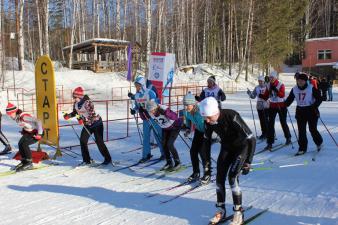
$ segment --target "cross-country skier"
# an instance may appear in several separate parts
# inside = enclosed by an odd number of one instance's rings
[[[216,206],[220,209],[211,220],[211,224],[216,224],[221,220],[226,217],[225,200],[225,184],[226,176],[228,176],[230,186],[232,191],[234,216],[230,225],[239,225],[243,223],[242,200],[242,194],[239,185],[239,176],[241,172],[245,175],[249,173],[250,169],[250,165],[252,161],[256,144],[256,139],[247,125],[236,111],[229,109],[220,109],[217,101],[213,98],[210,97],[203,100],[199,105],[201,114],[204,118],[206,123],[205,138],[209,140],[211,139],[212,132],[216,132],[221,137],[221,147],[217,162],[217,168],[216,183],[217,187],[216,191],[217,195],[217,201]]]
[[[259,117],[262,134],[260,135],[258,139],[264,140],[267,136],[268,128],[268,111],[269,105],[267,101],[259,97],[259,94],[264,94],[267,88],[267,86],[264,81],[264,76],[262,75],[258,77],[258,81],[259,85],[257,85],[253,91],[247,90],[247,95],[248,93],[249,97],[253,99],[257,97],[256,110],[257,108],[258,115]]]
[[[103,165],[107,165],[113,163],[109,152],[103,140],[103,132],[104,128],[101,116],[97,114],[94,109],[94,105],[88,96],[89,95],[84,95],[84,89],[81,87],[76,87],[73,92],[73,100],[74,98],[73,111],[70,113],[64,113],[64,119],[68,120],[73,117],[77,117],[79,124],[83,126],[81,133],[80,140],[81,150],[83,161],[80,165],[84,165],[92,163],[88,148],[88,140],[91,134],[94,134],[95,140],[96,143],[100,152],[104,158]]]
[[[272,149],[272,144],[274,143],[275,129],[275,122],[276,116],[278,113],[280,121],[286,140],[285,145],[291,144],[291,136],[289,128],[287,122],[287,109],[284,102],[285,92],[285,88],[284,84],[277,79],[277,71],[273,71],[269,74],[270,81],[267,86],[267,88],[264,94],[259,94],[259,97],[263,99],[268,100],[269,104],[269,114],[267,144],[265,149],[270,150]]]
[[[192,125],[195,126],[194,135],[191,146],[190,150],[190,154],[193,170],[192,175],[188,178],[188,182],[192,182],[196,181],[200,178],[200,174],[199,161],[198,154],[201,157],[204,170],[204,174],[201,180],[201,184],[206,184],[210,182],[211,174],[210,148],[210,144],[205,146],[202,142],[207,141],[204,137],[204,133],[205,129],[204,120],[200,113],[199,107],[196,101],[194,96],[189,92],[183,97],[183,103],[185,107],[184,113],[186,130],[184,134],[186,137],[191,133]]]
[[[178,115],[167,107],[168,106],[158,104],[154,101],[151,100],[146,102],[146,109],[153,120],[161,127],[163,132],[162,141],[166,162],[166,164],[160,170],[166,170],[170,171],[179,169],[181,165],[178,153],[174,145],[174,143],[178,136],[181,129],[182,123],[182,119],[178,117]],[[174,161],[173,165],[172,157]]]
[[[135,101],[135,107],[130,109],[130,114],[134,115],[138,112],[140,117],[143,121],[143,146],[142,157],[139,162],[143,163],[151,159],[152,155],[151,156],[150,135],[151,131],[154,130],[155,138],[161,152],[161,158],[165,159],[164,158],[164,153],[162,145],[162,130],[150,117],[146,109],[146,102],[152,100],[157,102],[156,94],[153,90],[146,88],[146,84],[144,76],[139,76],[135,79],[134,83],[136,90],[136,94],[128,93],[128,97]]]
[[[299,146],[299,149],[296,155],[304,155],[307,151],[308,139],[307,141],[306,129],[307,123],[309,126],[309,130],[314,141],[317,146],[317,150],[320,150],[323,142],[323,138],[318,131],[317,124],[319,116],[319,112],[318,108],[322,102],[322,99],[319,90],[314,87],[310,84],[308,84],[308,78],[307,74],[303,73],[297,73],[296,79],[297,85],[293,87],[290,93],[285,102],[286,106],[290,106],[295,98],[297,103],[296,113],[296,117],[298,128],[298,132],[299,138],[298,142]]]
[[[18,143],[19,150],[21,157],[21,162],[14,169],[18,172],[26,170],[33,169],[32,158],[32,154],[29,146],[37,142],[42,138],[43,134],[43,130],[41,122],[38,119],[27,113],[23,112],[14,105],[10,103],[8,103],[6,110],[7,115],[15,121],[22,129],[21,133],[22,135]]]
[[[222,89],[216,84],[216,80],[215,76],[210,76],[207,80],[207,88],[203,89],[203,90],[200,95],[195,97],[197,101],[201,101],[207,97],[214,97],[219,103],[226,100],[226,96]]]
[[[0,152],[0,155],[8,154],[11,153],[12,149],[8,140],[5,136],[2,131],[1,126],[2,113],[0,111],[0,139],[1,143],[5,146],[4,150]]]

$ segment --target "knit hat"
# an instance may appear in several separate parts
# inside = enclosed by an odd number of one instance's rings
[[[189,92],[184,96],[183,100],[183,104],[186,106],[187,105],[194,105],[196,103],[195,96],[192,95],[191,92]]]
[[[135,79],[134,84],[138,84],[142,86],[145,86],[145,78],[143,76],[139,76]]]
[[[73,97],[77,97],[82,98],[84,95],[84,89],[82,87],[78,87],[74,89],[73,93]]]
[[[308,75],[305,73],[299,73],[295,75],[296,79],[298,80],[299,79],[303,79],[301,80],[307,81],[308,79]]]
[[[18,111],[18,109],[14,104],[10,103],[9,102],[6,108],[6,113],[9,115],[13,113]]]
[[[208,97],[199,103],[199,106],[200,112],[203,117],[212,116],[217,115],[215,114],[219,113],[219,106],[217,100],[213,97]]]
[[[211,75],[213,76],[211,76],[206,80],[209,82],[211,82],[216,83],[216,79],[215,76]]]
[[[270,77],[277,78],[278,73],[276,72],[278,71],[271,71],[270,75],[268,76]]]
[[[265,76],[262,75],[258,76],[258,81],[265,81],[264,77]]]
[[[149,112],[154,111],[152,110],[157,109],[158,105],[155,101],[149,100],[151,101],[147,101],[146,104],[146,110]]]

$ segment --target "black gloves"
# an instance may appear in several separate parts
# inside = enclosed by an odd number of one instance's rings
[[[278,93],[278,90],[276,86],[271,86],[271,88],[270,86],[271,90],[277,93]]]
[[[135,100],[135,95],[130,92],[128,93],[128,97],[132,99],[133,100]]]
[[[130,109],[130,113],[131,115],[135,115],[136,114],[136,110],[132,109]]]
[[[244,163],[242,169],[242,174],[245,175],[246,175],[250,172],[251,166],[249,163]]]

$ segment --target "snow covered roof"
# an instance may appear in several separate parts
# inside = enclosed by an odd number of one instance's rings
[[[336,37],[329,37],[315,38],[306,39],[305,41],[307,42],[316,41],[325,41],[334,40],[338,40],[338,36]]]
[[[333,66],[334,69],[338,69],[338,62],[336,62]]]
[[[314,65],[319,66],[334,66],[335,68],[335,65],[338,65],[338,62],[329,62],[327,63],[318,63]]]
[[[101,38],[94,38],[79,43],[64,47],[62,51],[70,51],[72,47],[74,52],[88,53],[96,51],[95,50],[95,46],[101,46],[97,49],[99,54],[101,53],[110,52],[113,50],[118,50],[126,48],[131,42],[130,41],[113,39]],[[140,47],[139,43],[135,42],[136,47]]]

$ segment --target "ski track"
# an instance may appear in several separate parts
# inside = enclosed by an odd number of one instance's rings
[[[154,180],[159,174],[144,179],[144,176],[160,168],[165,161],[142,169],[135,167],[117,172],[112,172],[118,168],[132,164],[140,159],[142,150],[122,154],[120,153],[140,146],[136,128],[132,122],[131,138],[106,143],[114,161],[120,161],[119,165],[115,167],[71,169],[81,161],[81,155],[74,159],[66,155],[58,159],[60,165],[52,166],[39,170],[29,171],[0,178],[0,194],[1,198],[0,211],[1,225],[21,224],[26,225],[64,224],[87,225],[95,224],[106,225],[118,224],[131,225],[137,224],[162,225],[207,224],[209,219],[215,214],[216,184],[212,183],[194,190],[166,204],[159,203],[189,189],[189,184],[169,191],[165,190],[184,181],[193,172],[191,167],[177,173],[167,175],[163,178]],[[308,161],[308,165],[286,168],[274,168],[270,170],[250,172],[248,176],[240,176],[240,184],[243,194],[243,206],[253,205],[253,209],[244,214],[247,218],[262,209],[269,208],[268,212],[249,224],[256,225],[296,225],[300,224],[327,225],[338,225],[338,149],[319,120],[318,128],[324,138],[324,148],[319,154],[315,162],[311,161],[313,152],[297,157],[292,157],[298,149],[298,143],[293,150],[290,145],[275,152],[265,152],[254,157],[253,163],[265,162],[254,167],[264,167],[302,163]],[[249,104],[245,91],[232,95],[227,95],[226,107],[238,110],[251,129],[255,131]],[[320,108],[322,118],[333,135],[337,140],[337,102],[323,102]],[[4,115],[2,129],[16,148],[18,128]],[[184,165],[190,163],[190,156],[187,148],[179,137],[175,144]],[[6,171],[17,163],[8,156],[0,156],[0,171]],[[61,136],[65,144],[78,144],[78,140],[74,136],[73,131],[64,129]],[[226,183],[226,207],[228,212],[232,213],[232,198],[228,183]],[[95,162],[101,162],[102,158],[95,145],[89,145],[90,153]],[[276,142],[284,142],[284,137],[277,117],[276,120]],[[212,157],[217,160],[220,144],[212,145]],[[296,130],[295,103],[289,109]],[[316,149],[308,131],[308,152]],[[260,135],[259,121],[255,111],[255,119],[258,135]],[[261,142],[256,146],[256,151],[261,150],[267,143]],[[151,151],[155,158],[160,156],[158,148]],[[289,117],[288,122],[293,141],[295,139]],[[45,146],[45,150],[53,156],[54,150]],[[151,193],[159,193],[150,199],[144,196]],[[334,99],[338,98],[338,90],[334,89]],[[75,147],[73,151],[80,153],[80,147]],[[122,109],[117,113],[125,113]],[[216,173],[215,167],[212,173]]]

